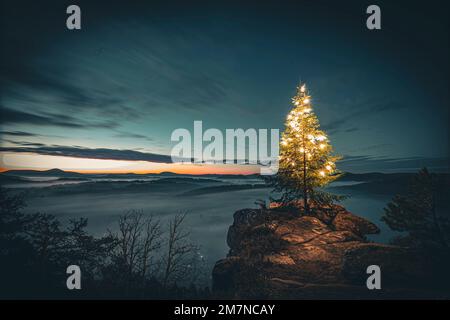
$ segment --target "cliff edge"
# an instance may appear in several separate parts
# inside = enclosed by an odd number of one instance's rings
[[[233,224],[229,227],[227,241],[230,251],[226,258],[217,261],[213,270],[213,291],[217,297],[238,298],[306,299],[417,298],[449,298],[447,271],[449,267],[448,256],[444,257],[439,253],[424,254],[413,249],[367,241],[366,235],[380,233],[379,227],[369,221],[351,213],[341,206],[334,205],[326,209],[314,209],[314,216],[300,216],[299,210],[287,209],[274,206],[268,209],[245,209],[235,212]],[[369,265],[378,265],[381,270],[381,290],[369,290],[366,285],[367,278],[371,275],[366,272]]]

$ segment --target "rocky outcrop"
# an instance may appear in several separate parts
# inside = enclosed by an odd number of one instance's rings
[[[230,297],[251,298],[255,297],[272,298],[382,298],[423,297],[440,297],[441,293],[428,293],[435,287],[428,285],[435,282],[436,257],[418,258],[418,253],[412,250],[385,244],[368,242],[365,235],[380,233],[379,228],[368,220],[350,213],[340,206],[336,205],[325,210],[314,209],[314,216],[300,216],[298,211],[281,207],[268,209],[245,209],[237,211],[234,215],[234,223],[230,226],[227,237],[227,242],[230,249],[228,256],[216,263],[213,272],[213,290],[219,297]],[[367,275],[366,268],[374,264],[380,266],[382,273],[382,291],[368,290],[366,286]]]

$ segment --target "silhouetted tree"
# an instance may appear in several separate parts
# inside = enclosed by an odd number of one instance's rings
[[[22,194],[11,195],[8,190],[0,187],[0,253],[3,255],[9,255],[15,251],[18,247],[21,248],[25,243],[24,233],[23,232],[26,225],[30,222],[31,218],[21,213],[21,211],[26,205]]]
[[[116,242],[116,246],[113,252],[113,258],[114,278],[119,274],[127,293],[129,293],[131,288],[135,288],[139,286],[145,285],[146,279],[151,277],[149,269],[157,263],[157,251],[160,249],[162,241],[161,237],[162,233],[161,228],[160,221],[151,216],[144,216],[143,212],[138,210],[130,210],[123,215],[119,217],[119,229],[117,233],[110,232],[110,236],[114,238]]]
[[[198,278],[199,266],[205,262],[189,239],[189,234],[182,225],[185,215],[178,215],[170,221],[167,241],[163,241],[161,223],[152,216],[144,216],[142,211],[131,210],[119,218],[118,231],[101,237],[94,237],[86,231],[88,220],[84,218],[69,220],[68,224],[63,224],[55,216],[43,213],[27,214],[22,213],[25,203],[22,195],[0,188],[0,297],[13,298],[41,298],[82,296],[86,298],[97,297],[192,298],[204,297],[210,294],[208,290],[199,291],[193,281]],[[69,292],[65,286],[67,265],[79,265],[82,271],[83,289],[81,293]]]
[[[396,195],[384,210],[384,214],[382,220],[393,230],[406,233],[397,237],[394,241],[395,243],[421,247],[434,246],[438,246],[448,249],[450,242],[450,222],[449,218],[443,216],[438,213],[438,196],[449,186],[438,180],[438,176],[429,172],[426,168],[422,168],[415,176],[411,182],[407,195]]]
[[[64,255],[60,258],[67,265],[74,264],[78,265],[82,268],[84,283],[87,280],[92,281],[102,276],[102,270],[111,262],[110,259],[111,252],[117,244],[114,238],[110,235],[97,238],[89,234],[86,230],[89,221],[85,218],[80,218],[78,219],[71,219],[66,230],[66,236],[64,240]]]
[[[174,284],[181,280],[186,281],[188,275],[193,274],[196,260],[197,247],[189,241],[189,233],[184,229],[182,225],[187,213],[185,213],[175,215],[173,219],[169,223],[169,232],[167,242],[167,250],[163,258],[163,272],[162,283],[164,288]]]
[[[34,257],[34,252],[33,248],[26,238],[24,232],[25,226],[32,220],[29,216],[22,214],[21,210],[26,206],[23,195],[21,194],[12,194],[6,189],[0,187],[0,277],[1,289],[0,296],[5,297],[12,298],[20,296],[22,287],[28,286],[32,283],[33,277],[30,271],[30,267]],[[33,291],[29,288],[30,293]]]
[[[152,267],[158,264],[156,260],[155,253],[161,248],[162,242],[162,233],[160,221],[155,219],[152,215],[146,218],[146,219],[143,225],[144,230],[144,234],[142,242],[142,250],[141,254],[139,258],[141,277],[144,279],[149,276],[154,276],[155,274],[154,270],[151,270]]]

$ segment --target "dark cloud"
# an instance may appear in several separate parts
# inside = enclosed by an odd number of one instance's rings
[[[360,156],[344,156],[342,160],[338,164],[339,169],[343,171],[354,172],[366,172],[370,171],[387,172],[411,172],[416,171],[422,167],[426,167],[433,171],[447,172],[449,167],[450,161],[450,157],[413,157],[391,158],[362,155]]]
[[[1,107],[2,116],[0,119],[0,124],[4,125],[7,124],[28,124],[42,126],[54,126],[72,128],[109,128],[109,129],[117,127],[117,124],[111,121],[96,122],[87,122],[67,115],[59,114],[42,113],[40,115],[22,111],[10,109],[11,108]]]
[[[335,133],[339,131],[350,132],[355,131],[358,129],[354,127],[344,129],[343,127],[348,124],[353,122],[359,119],[363,116],[369,117],[375,114],[391,110],[398,110],[406,107],[405,104],[398,103],[394,101],[385,101],[375,100],[377,101],[370,100],[372,101],[361,102],[355,103],[350,107],[352,111],[346,114],[344,113],[341,117],[323,125],[322,127],[329,133]]]
[[[41,147],[46,145],[42,143],[31,142],[21,141],[17,141],[6,139],[1,140],[9,143],[21,146],[32,147]]]
[[[85,148],[78,146],[59,146],[54,145],[50,146],[30,147],[0,147],[0,152],[35,153],[33,154],[81,158],[89,159],[110,160],[139,161],[144,161],[160,163],[172,163],[172,160],[170,156],[166,155],[150,153],[145,153],[133,150],[124,150],[101,148]]]
[[[101,148],[87,148],[79,146],[46,145],[41,143],[37,143],[20,141],[4,140],[17,145],[12,147],[0,147],[0,152],[34,153],[35,154],[55,156],[72,157],[89,159],[110,160],[139,161],[144,161],[160,163],[173,163],[171,156],[167,155],[148,153],[132,150],[113,149]],[[247,159],[231,159],[229,160],[223,159],[214,163],[221,164],[230,163],[246,165],[254,165]],[[193,161],[194,159],[179,158],[175,161]]]
[[[357,154],[364,153],[370,151],[375,151],[379,150],[384,149],[387,147],[393,147],[393,144],[391,143],[379,143],[381,144],[376,144],[360,147],[355,148],[350,151],[353,152]]]
[[[122,138],[128,138],[141,139],[149,141],[154,141],[154,139],[150,137],[143,135],[134,133],[124,132],[119,132],[119,133],[115,135],[115,137]]]
[[[38,134],[26,132],[20,131],[0,131],[0,135],[16,136],[21,137],[39,137],[40,135]]]
[[[70,78],[70,74],[73,73],[71,66],[55,60],[50,62],[44,58],[45,68],[41,67],[37,68],[28,61],[22,61],[22,65],[16,66],[13,70],[6,66],[1,69],[5,69],[4,73],[0,78],[0,82],[2,86],[4,101],[10,101],[29,104],[34,108],[39,110],[43,106],[48,107],[51,100],[50,105],[59,106],[64,106],[65,109],[76,110],[79,112],[91,112],[101,116],[120,120],[137,118],[140,112],[133,108],[129,107],[125,98],[119,94],[119,88],[114,87],[105,89],[99,86],[94,88],[81,82],[77,79]],[[95,64],[90,66],[94,72],[97,69]],[[46,101],[38,97],[44,94]]]
[[[7,88],[12,91],[12,96],[26,101],[37,101],[27,94],[24,94],[22,90],[25,88],[32,88],[33,90],[45,92],[49,93],[59,98],[60,102],[64,102],[69,105],[74,106],[82,106],[87,104],[91,101],[88,96],[84,94],[84,92],[73,85],[68,83],[59,77],[55,76],[55,72],[54,69],[51,76],[38,71],[34,71],[28,67],[19,73],[8,73],[8,80],[5,84],[11,84],[11,88]]]

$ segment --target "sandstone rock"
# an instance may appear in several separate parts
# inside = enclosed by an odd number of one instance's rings
[[[265,261],[272,263],[270,264],[285,265],[295,265],[295,261],[289,256],[284,254],[273,254],[275,255],[270,255],[265,257]]]
[[[297,219],[287,220],[282,223],[278,223],[274,229],[275,235],[284,240],[290,243],[297,244],[303,243],[311,240],[322,234],[329,232],[330,230],[325,224],[318,219],[313,217],[308,216],[304,216]]]
[[[240,257],[229,257],[224,259],[217,261],[213,269],[213,277],[212,290],[217,293],[224,295],[233,294],[235,289],[235,279],[237,280],[236,276],[239,271],[239,267]]]
[[[380,231],[378,227],[371,222],[348,211],[342,206],[335,204],[328,206],[318,207],[311,203],[311,206],[312,215],[327,225],[331,226],[338,231],[350,231],[357,235],[362,236],[369,234],[378,234]],[[302,211],[303,201],[294,201],[289,205],[297,209],[299,216]],[[269,208],[281,208],[281,204],[277,203],[271,203]]]
[[[347,211],[340,211],[335,217],[332,222],[332,226],[339,231],[350,231],[357,235],[362,236],[369,234],[377,234],[381,231],[376,225],[365,219],[361,217],[355,215]]]
[[[252,291],[264,290],[267,297],[276,298],[386,298],[427,297],[430,289],[430,296],[441,297],[434,291],[437,287],[436,282],[444,276],[450,267],[447,259],[436,255],[428,257],[422,256],[410,249],[378,243],[367,242],[364,235],[378,233],[379,229],[372,223],[347,211],[342,206],[335,206],[322,211],[318,216],[300,216],[298,212],[286,211],[279,207],[275,209],[246,209],[237,211],[234,215],[234,221],[228,232],[227,240],[230,250],[228,257],[217,262],[213,271],[213,292],[220,293],[218,297],[253,297],[245,289]],[[383,273],[383,293],[370,292],[366,287],[367,267],[373,264],[379,265]],[[445,291],[450,285],[443,281],[443,296],[450,297]],[[447,264],[442,263],[439,274],[435,275],[439,261],[446,260]],[[265,275],[257,280],[248,279],[259,273]],[[261,285],[256,283],[265,279]]]

